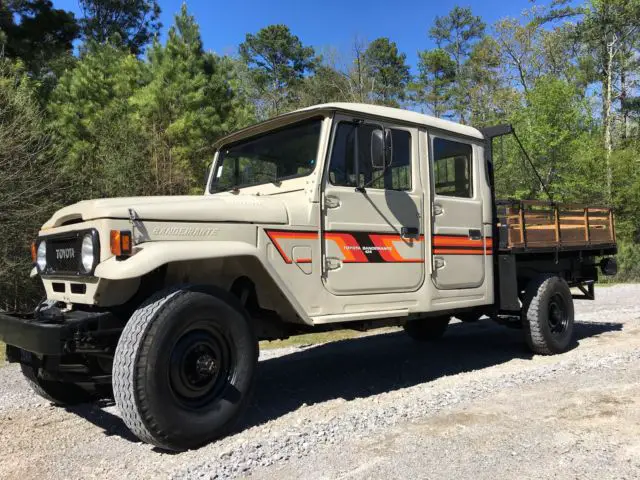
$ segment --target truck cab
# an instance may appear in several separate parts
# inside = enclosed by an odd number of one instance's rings
[[[380,106],[336,103],[305,108],[249,127],[219,140],[203,196],[139,197],[84,201],[59,210],[45,223],[33,247],[34,270],[45,286],[47,298],[31,316],[0,315],[0,336],[8,345],[8,360],[18,362],[38,393],[61,404],[95,398],[111,388],[125,422],[139,438],[163,448],[178,450],[198,446],[226,434],[248,404],[258,355],[258,341],[329,329],[401,325],[413,340],[432,341],[443,335],[452,318],[473,322],[483,315],[523,330],[526,342],[536,354],[560,353],[570,347],[573,336],[573,297],[570,287],[581,289],[584,298],[592,299],[599,270],[615,274],[615,234],[612,211],[606,207],[564,206],[551,202],[495,201],[491,152],[493,137],[509,133],[509,127],[481,130],[413,112]]]

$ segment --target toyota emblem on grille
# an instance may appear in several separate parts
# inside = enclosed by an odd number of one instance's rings
[[[73,248],[65,248],[63,249],[56,249],[56,257],[58,260],[67,259],[73,259],[75,256],[75,252]]]

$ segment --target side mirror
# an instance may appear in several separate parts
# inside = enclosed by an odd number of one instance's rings
[[[371,161],[373,169],[378,170],[383,170],[391,165],[393,150],[391,132],[388,130],[376,129],[371,132]]]

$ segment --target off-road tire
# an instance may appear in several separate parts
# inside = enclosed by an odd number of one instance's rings
[[[38,369],[30,365],[22,363],[21,368],[23,374],[29,385],[36,394],[53,403],[60,406],[73,405],[89,402],[96,399],[91,393],[72,383],[67,383],[44,379],[38,376]]]
[[[525,291],[521,316],[526,343],[533,352],[542,355],[550,355],[565,352],[572,344],[574,340],[574,310],[573,301],[570,289],[565,280],[558,276],[549,274],[540,276],[530,281]],[[561,315],[555,312],[562,310]]]
[[[446,330],[450,320],[450,316],[444,316],[440,317],[428,317],[407,321],[403,327],[405,331],[413,340],[421,342],[435,341],[442,337]]]
[[[163,449],[179,451],[198,447],[223,436],[230,431],[247,406],[252,392],[258,356],[258,344],[247,314],[235,298],[221,290],[199,291],[191,287],[177,287],[155,294],[137,309],[128,322],[117,345],[113,370],[113,387],[115,400],[126,426],[140,439]],[[197,386],[197,382],[189,384],[200,371],[184,374],[188,355],[200,355],[202,345],[196,342],[208,339],[207,334],[212,336],[211,344],[218,347],[213,365],[231,365],[230,370],[221,367],[211,374],[215,382],[210,391],[195,399],[184,395],[192,392],[187,387],[208,388]],[[197,370],[202,365],[198,357]]]

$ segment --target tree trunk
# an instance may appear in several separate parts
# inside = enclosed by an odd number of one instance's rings
[[[613,148],[612,141],[612,117],[611,113],[612,95],[612,80],[614,53],[614,47],[615,39],[607,44],[607,53],[605,79],[603,87],[604,92],[603,113],[604,139],[604,144],[606,159],[606,191],[607,201],[611,203],[612,197],[612,181],[611,158]]]
[[[629,113],[624,104],[624,102],[627,96],[627,85],[626,58],[626,54],[623,53],[621,61],[620,72],[620,81],[621,91],[620,95],[621,103],[621,109],[623,117],[623,122],[622,137],[626,140],[630,135]]]

